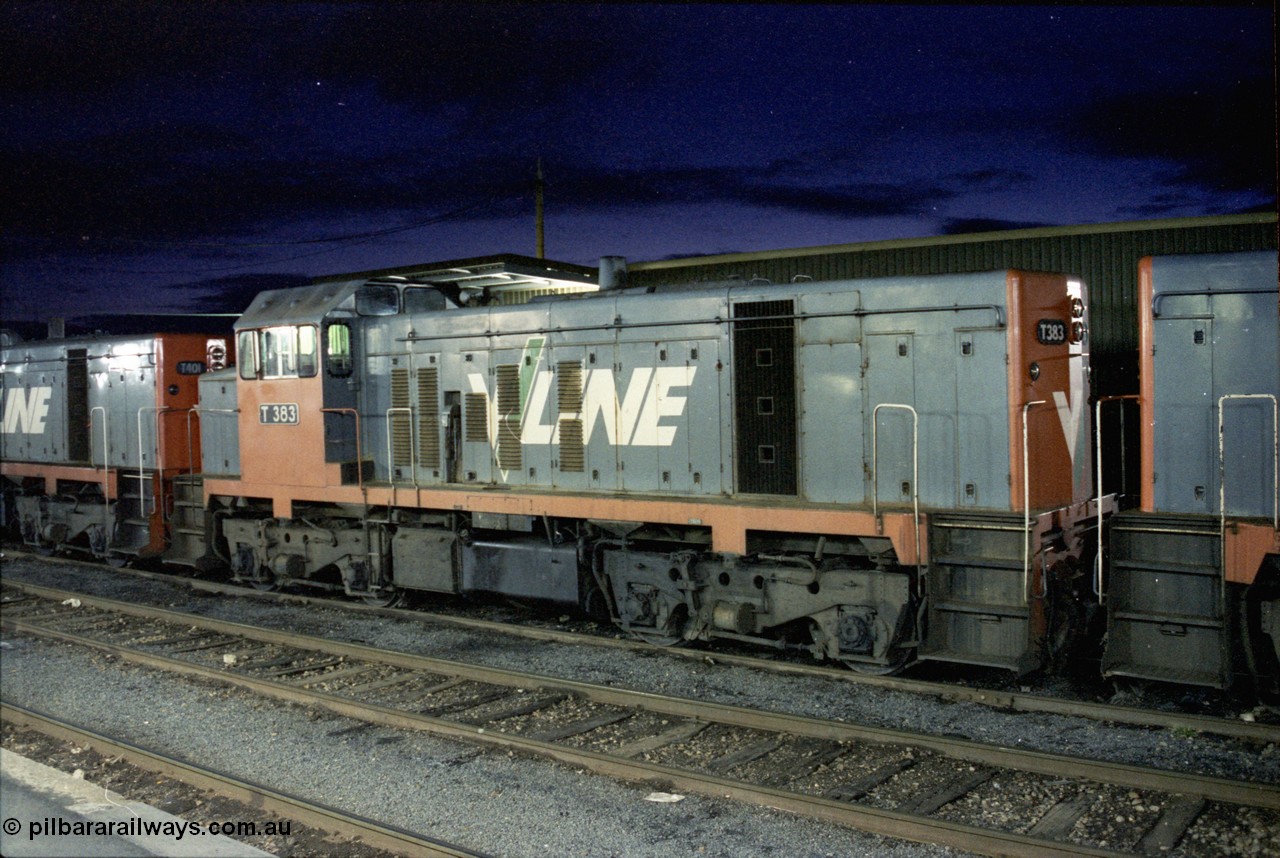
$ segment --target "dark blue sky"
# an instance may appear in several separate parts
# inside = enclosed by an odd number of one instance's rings
[[[321,274],[507,252],[533,254],[533,172],[539,156],[546,176],[547,256],[590,265],[604,253],[646,259],[1023,227],[1274,210],[1276,203],[1275,64],[1272,5],[1203,7],[590,5],[7,3],[0,12],[0,143],[4,160],[2,312],[13,319],[107,311],[242,309],[248,292]]]

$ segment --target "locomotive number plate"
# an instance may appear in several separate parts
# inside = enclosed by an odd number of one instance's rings
[[[1046,345],[1057,345],[1065,343],[1068,337],[1067,325],[1064,321],[1051,319],[1041,319],[1036,326],[1036,337],[1039,343]]]
[[[299,421],[298,405],[294,403],[266,403],[259,406],[260,424],[279,424],[296,425]]]

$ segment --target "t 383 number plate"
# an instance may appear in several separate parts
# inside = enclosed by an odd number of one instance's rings
[[[294,403],[265,403],[259,405],[260,424],[298,424],[299,420],[298,404]]]

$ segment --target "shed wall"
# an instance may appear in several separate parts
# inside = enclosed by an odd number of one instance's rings
[[[1091,345],[1099,394],[1132,392],[1137,378],[1137,262],[1147,255],[1277,250],[1277,215],[1264,214],[1031,230],[861,244],[634,263],[628,267],[631,287],[741,278],[761,278],[783,284],[800,275],[825,280],[889,276],[977,272],[1009,268],[1058,272],[1080,276],[1089,285],[1091,297]]]

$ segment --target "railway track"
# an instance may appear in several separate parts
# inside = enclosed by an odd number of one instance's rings
[[[118,758],[131,765],[240,802],[258,812],[280,818],[287,818],[348,840],[358,839],[370,847],[398,854],[444,858],[480,858],[483,854],[433,838],[428,838],[260,784],[254,783],[98,732],[32,709],[0,702],[0,715],[6,723],[30,729],[59,740],[70,741],[108,757]]]
[[[1006,711],[1048,714],[1159,729],[1194,732],[1256,742],[1280,742],[1280,726],[1253,721],[1173,711],[1164,711],[1036,694],[901,677],[859,674],[844,668],[787,661],[720,651],[709,654],[702,649],[660,648],[638,640],[531,625],[522,625],[414,609],[378,607],[325,597],[275,591],[261,591],[235,585],[130,568],[110,569],[110,573],[189,587],[196,591],[287,603],[340,608],[354,612],[450,626],[536,640],[597,646],[636,651],[660,650],[671,657],[704,660],[709,657],[719,663],[784,674],[811,676],[884,690],[931,696],[947,701],[972,703]],[[61,558],[57,562],[101,569],[99,564]],[[46,559],[35,555],[19,555],[38,562]]]
[[[999,855],[1197,854],[1196,843],[1210,841],[1214,827],[1248,824],[1254,816],[1280,816],[1280,787],[993,746],[964,740],[792,716],[478,666],[282,632],[31,585],[6,582],[0,619],[7,630],[94,648],[144,666],[222,682],[280,700],[321,707],[355,719],[549,758],[614,777],[763,804],[885,835]],[[1128,807],[1120,835],[1116,834],[1115,801]],[[1091,845],[1106,841],[1111,851]]]

